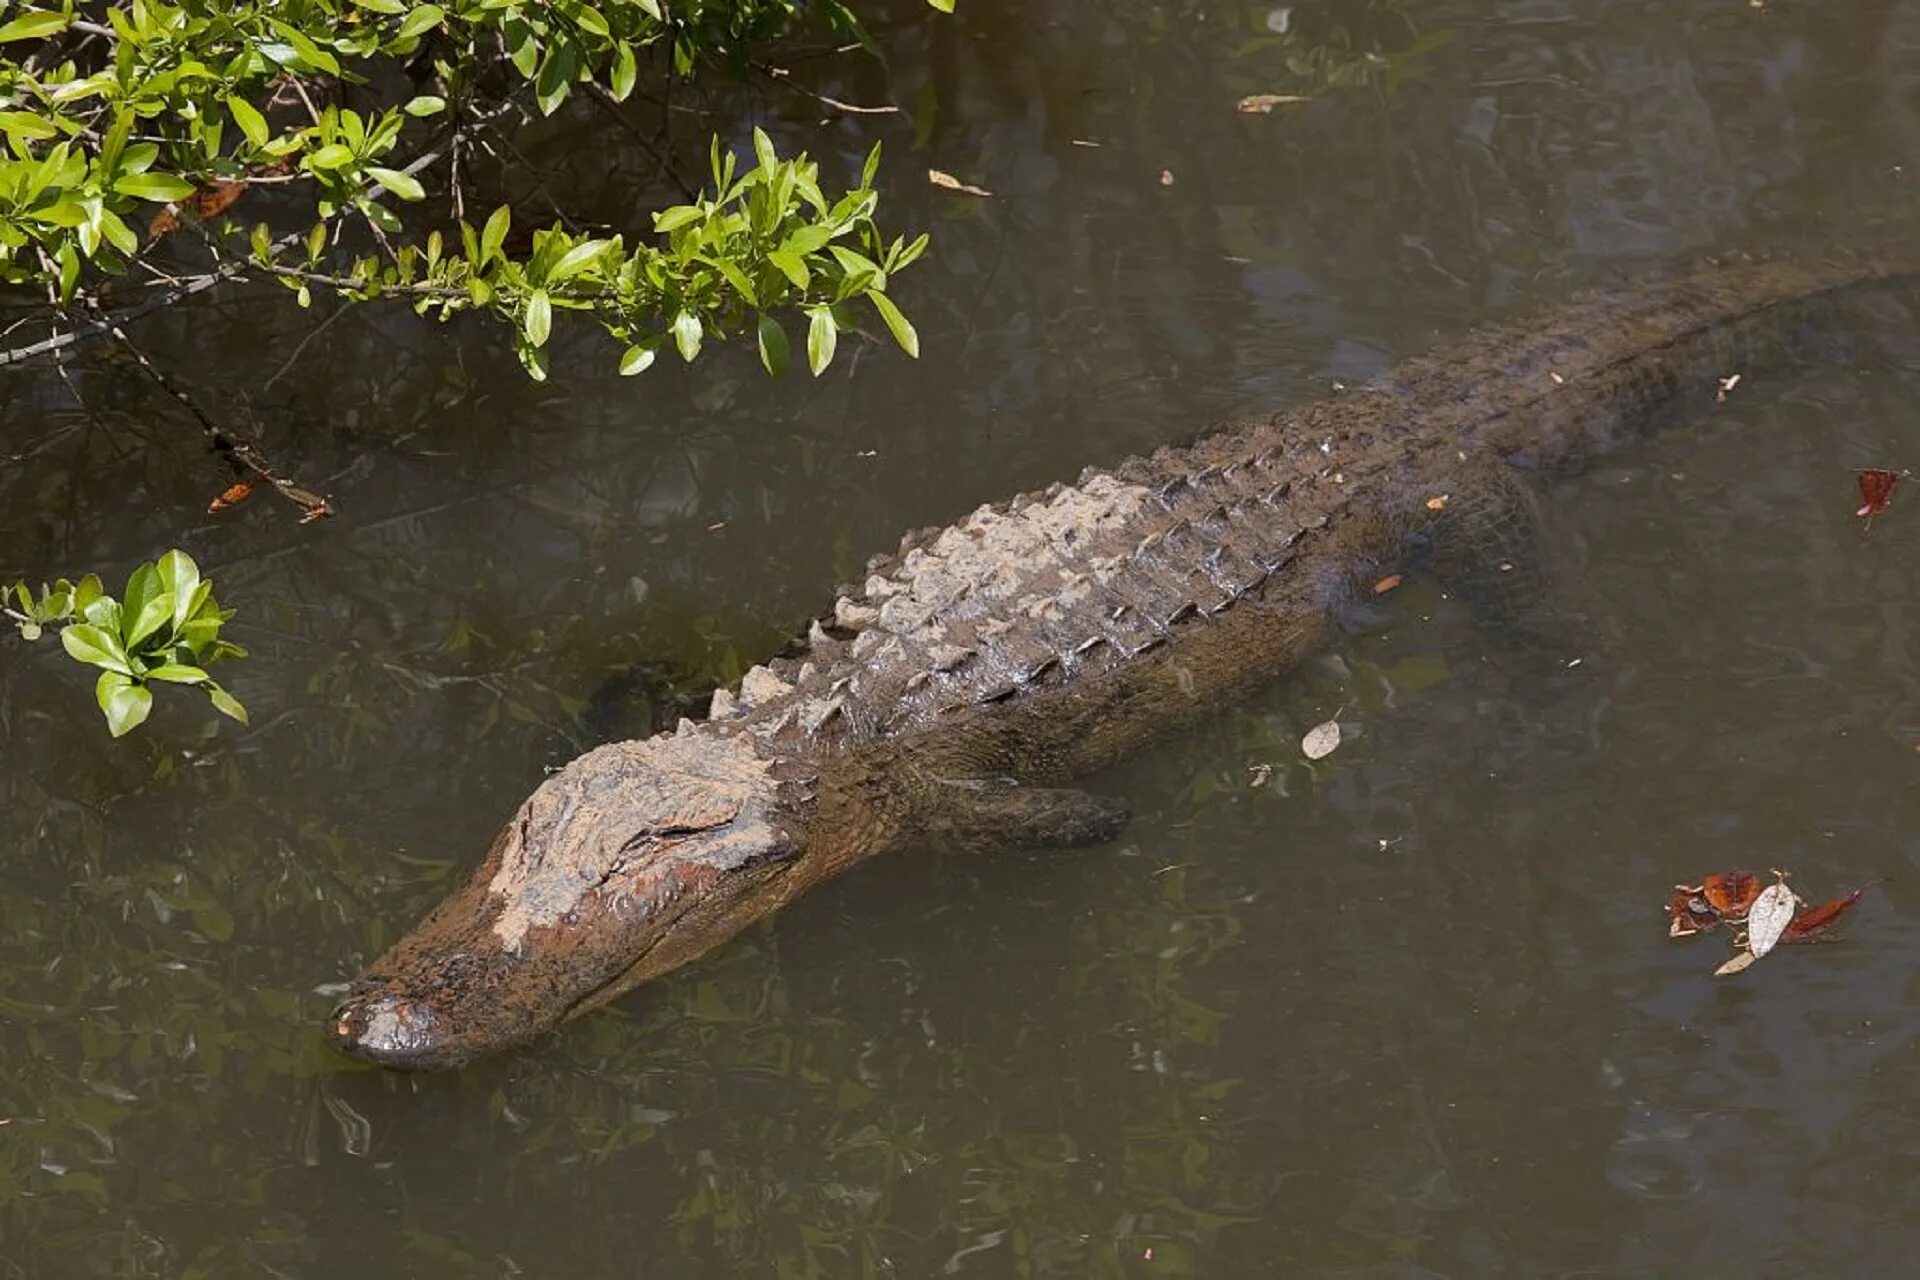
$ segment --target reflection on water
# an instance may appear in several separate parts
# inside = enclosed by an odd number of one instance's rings
[[[825,380],[768,385],[747,351],[618,381],[601,350],[561,350],[553,385],[529,385],[489,333],[358,311],[325,326],[268,298],[237,297],[150,324],[148,346],[337,503],[340,519],[305,529],[260,503],[215,522],[199,515],[220,474],[138,372],[95,350],[71,370],[7,375],[0,575],[126,564],[177,541],[217,574],[255,656],[233,679],[256,723],[239,733],[183,708],[110,745],[62,658],[12,649],[0,676],[0,827],[12,852],[0,901],[0,1275],[1051,1275],[1897,1273],[1920,1240],[1913,1185],[1920,1130],[1910,864],[1920,855],[1920,679],[1910,615],[1920,524],[1900,504],[1867,535],[1851,517],[1850,468],[1912,461],[1915,335],[1889,331],[1824,367],[1753,370],[1721,410],[1550,491],[1565,654],[1518,653],[1418,580],[1303,677],[1103,780],[1140,815],[1117,845],[1078,854],[896,858],[863,868],[713,957],[524,1053],[445,1079],[387,1077],[329,1056],[315,1030],[336,984],[443,891],[544,767],[605,736],[646,732],[695,691],[764,655],[868,554],[908,528],[1386,366],[1472,324],[1705,252],[1752,247],[1809,253],[1909,240],[1920,6],[1665,3],[966,4],[954,23],[925,22],[902,0],[877,62],[796,62],[833,96],[904,107],[815,129],[808,99],[717,95],[715,120],[774,124],[845,169],[885,137],[897,217],[935,232],[936,256],[905,285],[928,355],[916,366],[874,347]],[[1842,945],[1805,949],[1731,984],[1706,980],[1711,944],[1669,949],[1658,912],[1668,884],[1724,865],[1793,866],[1817,891],[1880,879]],[[539,158],[591,208],[631,209],[639,156],[557,135]],[[1298,760],[1297,735],[1344,703],[1348,742],[1315,767]],[[929,165],[993,189],[980,201],[917,185]],[[1258,92],[1312,95],[1263,117],[1232,110]]]

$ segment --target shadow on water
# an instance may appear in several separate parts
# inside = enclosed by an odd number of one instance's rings
[[[905,109],[816,128],[809,99],[731,93],[710,103],[726,128],[766,122],[847,172],[884,136],[895,217],[934,232],[935,256],[904,285],[928,353],[916,367],[873,346],[823,380],[768,385],[746,351],[621,381],[603,350],[562,348],[554,384],[528,384],[490,333],[368,309],[325,323],[266,296],[236,296],[149,324],[149,349],[336,499],[341,517],[306,529],[259,501],[218,521],[198,516],[220,473],[139,372],[93,350],[71,372],[9,373],[0,486],[0,576],[129,563],[184,544],[242,607],[244,732],[183,711],[110,745],[60,657],[12,649],[0,675],[0,832],[11,852],[0,914],[0,1275],[1446,1275],[1895,1274],[1920,1241],[1912,1174],[1920,1144],[1912,863],[1920,856],[1920,680],[1910,614],[1920,528],[1899,505],[1867,535],[1851,516],[1851,467],[1913,458],[1911,334],[1821,368],[1754,370],[1720,410],[1549,491],[1548,530],[1570,586],[1566,654],[1517,664],[1428,582],[1412,581],[1309,672],[1106,779],[1139,816],[1116,845],[1071,855],[899,858],[865,867],[715,955],[524,1052],[446,1079],[359,1071],[323,1050],[317,1028],[337,983],[441,894],[545,768],[601,736],[643,732],[772,649],[866,558],[910,527],[1387,367],[1450,334],[1709,251],[1910,244],[1920,6],[1664,3],[964,4],[956,22],[922,23],[903,0],[877,62],[809,61],[822,92]],[[1737,983],[1709,983],[1718,943],[1668,948],[1657,910],[1672,882],[1726,865],[1792,866],[1815,892],[1881,879],[1842,945],[1802,950]],[[591,209],[633,206],[621,140],[555,133],[535,155]],[[1346,744],[1309,767],[1298,735],[1345,703]],[[929,165],[993,189],[982,201],[919,186]],[[1232,108],[1260,91],[1313,96],[1263,117]]]

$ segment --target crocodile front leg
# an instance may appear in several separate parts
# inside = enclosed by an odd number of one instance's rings
[[[1116,837],[1131,819],[1128,810],[1117,802],[1076,789],[1028,786],[1009,779],[934,779],[928,787],[924,831],[935,843],[969,851],[994,851],[1027,846],[1074,848],[1102,843]]]

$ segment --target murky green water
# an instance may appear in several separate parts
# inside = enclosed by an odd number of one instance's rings
[[[739,673],[900,531],[1180,436],[1235,410],[1311,398],[1473,325],[1709,252],[1912,244],[1920,160],[1920,5],[1725,1],[1138,5],[966,1],[949,24],[902,0],[875,63],[796,62],[834,96],[907,109],[812,130],[819,107],[776,91],[689,98],[680,136],[763,120],[850,171],[876,136],[888,142],[893,217],[934,231],[936,256],[901,282],[928,354],[916,365],[875,344],[822,379],[769,386],[745,350],[621,381],[601,348],[562,348],[551,387],[527,384],[492,333],[236,297],[144,325],[152,353],[342,511],[307,528],[261,499],[217,521],[199,514],[224,480],[182,415],[124,362],[94,348],[72,370],[3,375],[0,576],[111,566],[184,544],[242,606],[244,733],[177,699],[136,739],[110,745],[65,658],[8,644],[0,664],[0,1276],[1426,1276],[1899,1275],[1920,1245],[1920,983],[1915,983],[1920,743],[1920,512],[1902,504],[1863,535],[1850,468],[1920,457],[1920,333],[1879,333],[1827,366],[1752,370],[1721,409],[1549,492],[1567,654],[1518,653],[1421,582],[1304,676],[1104,780],[1139,816],[1117,845],[1076,854],[876,861],[706,960],[529,1050],[447,1079],[361,1071],[324,1050],[317,1028],[336,985],[438,896],[542,772],[598,738],[644,732],[680,691]],[[1725,944],[1669,945],[1658,909],[1670,884],[1724,866],[1791,867],[1813,893],[1877,881],[1841,945],[1794,949],[1738,981],[1708,981]],[[550,179],[611,220],[633,208],[642,154],[582,129],[534,148]],[[1298,733],[1345,702],[1349,742],[1316,769],[1298,761]],[[921,186],[928,165],[993,189],[980,201]],[[1316,95],[1263,118],[1232,110],[1255,91]]]

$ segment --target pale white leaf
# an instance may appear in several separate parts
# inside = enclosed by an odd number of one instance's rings
[[[1714,972],[1714,976],[1729,976],[1742,972],[1756,961],[1757,957],[1752,951],[1743,950],[1732,957],[1719,966]]]
[[[1341,744],[1342,734],[1339,722],[1335,719],[1316,725],[1305,734],[1301,742],[1301,748],[1308,760],[1319,760],[1333,753]]]
[[[1236,111],[1245,114],[1270,114],[1276,107],[1304,102],[1308,100],[1306,96],[1286,94],[1255,94],[1241,98],[1236,104]]]
[[[1771,886],[1761,892],[1750,908],[1747,918],[1748,946],[1755,960],[1765,956],[1777,943],[1795,914],[1797,902],[1792,890],[1783,882]]]

